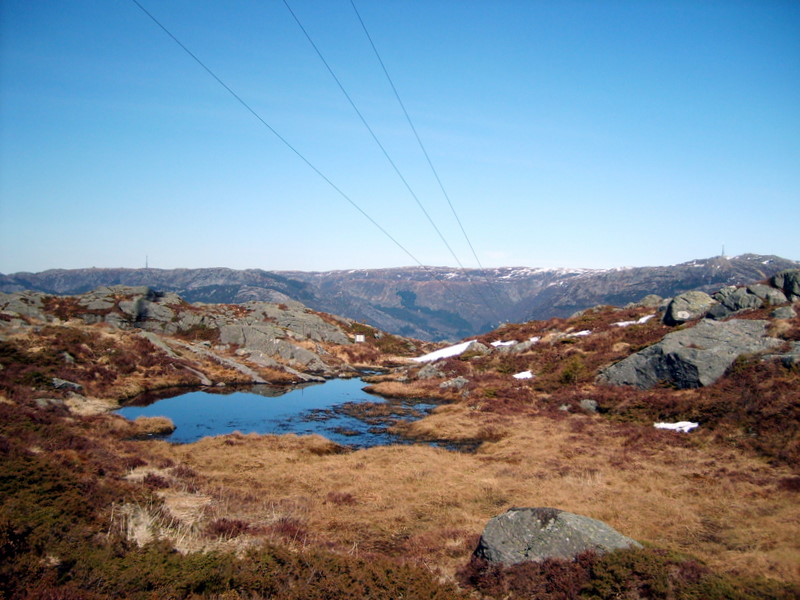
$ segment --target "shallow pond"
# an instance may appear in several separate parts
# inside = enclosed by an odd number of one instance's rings
[[[130,420],[142,416],[164,416],[170,418],[177,428],[172,434],[161,438],[171,442],[190,443],[206,436],[222,435],[234,432],[269,434],[319,434],[339,444],[359,448],[408,442],[403,438],[391,434],[387,429],[400,420],[415,420],[425,415],[435,404],[418,400],[385,399],[365,393],[362,389],[366,384],[360,378],[330,380],[324,383],[290,386],[258,385],[187,392],[182,391],[171,397],[143,396],[116,412]]]

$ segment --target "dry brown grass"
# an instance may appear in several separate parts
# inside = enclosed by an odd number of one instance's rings
[[[99,435],[94,453],[103,456],[110,474],[122,464],[142,472],[140,484],[165,500],[160,531],[183,549],[244,546],[265,539],[297,548],[320,547],[359,557],[385,555],[407,559],[451,575],[465,565],[487,520],[513,506],[551,506],[598,518],[640,541],[695,555],[720,572],[800,582],[800,479],[790,460],[797,450],[748,441],[758,422],[769,434],[797,416],[790,397],[797,388],[797,373],[776,365],[739,365],[725,381],[704,391],[626,391],[592,387],[596,369],[658,339],[666,330],[658,321],[622,329],[612,323],[642,317],[644,309],[590,312],[576,319],[514,325],[483,340],[543,337],[543,341],[524,354],[452,359],[439,363],[448,378],[464,374],[471,382],[464,390],[439,389],[440,379],[400,383],[401,372],[382,378],[371,389],[387,396],[452,399],[421,421],[397,427],[419,439],[450,440],[479,446],[474,454],[457,453],[425,445],[380,447],[351,453],[321,437],[230,435],[181,446],[161,442],[123,441],[136,428],[111,417],[94,417],[92,424]],[[7,352],[36,358],[36,369],[24,360],[13,366],[20,382],[57,376],[84,381],[89,394],[124,397],[149,388],[197,382],[181,365],[188,361],[216,381],[235,383],[242,375],[186,350],[182,358],[167,361],[133,333],[78,326],[46,328],[42,337],[28,341],[25,355],[10,343]],[[679,414],[702,409],[711,419],[717,407],[719,427],[686,435],[656,430],[640,423],[654,411]],[[617,422],[594,415],[559,412],[562,403],[577,411],[577,403],[585,397],[595,397]],[[371,345],[352,345],[340,356],[349,360],[390,360]],[[78,461],[74,436],[63,439],[56,453],[65,461]],[[510,375],[529,368],[538,374],[535,380],[520,383]],[[564,339],[560,333],[591,328],[591,337]],[[63,351],[78,359],[77,366],[64,360]],[[7,395],[15,404],[32,399]],[[116,360],[101,360],[111,348]],[[796,336],[794,324],[783,335]]]
[[[153,450],[202,474],[203,492],[214,498],[214,518],[238,519],[288,543],[323,546],[358,555],[377,553],[409,558],[451,574],[467,561],[486,520],[512,506],[551,506],[599,518],[638,540],[696,555],[721,572],[762,575],[786,581],[800,581],[800,507],[795,490],[781,483],[791,478],[791,471],[719,445],[701,432],[690,437],[640,426],[611,424],[598,417],[572,415],[559,419],[504,416],[486,423],[485,415],[462,406],[447,406],[413,427],[420,432],[475,438],[484,427],[495,426],[502,434],[483,444],[475,454],[463,454],[422,445],[382,447],[342,454],[326,440],[316,437],[238,435],[206,439],[191,445],[175,446],[159,443]]]
[[[173,422],[169,418],[161,416],[155,416],[151,417],[141,416],[134,420],[133,425],[137,435],[166,435],[172,433],[176,428]]]
[[[403,382],[386,380],[371,384],[365,387],[365,391],[387,397],[400,398],[436,398],[444,400],[454,400],[460,395],[452,390],[444,390],[423,381]]]

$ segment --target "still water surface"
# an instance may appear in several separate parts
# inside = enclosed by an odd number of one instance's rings
[[[413,420],[422,417],[435,405],[426,401],[385,399],[363,392],[362,388],[366,385],[360,378],[330,380],[324,383],[293,386],[254,385],[246,388],[194,391],[156,400],[144,397],[116,412],[130,420],[142,416],[165,416],[172,420],[177,429],[170,435],[162,438],[175,443],[190,443],[206,436],[222,435],[234,432],[269,434],[320,434],[337,443],[359,448],[407,442],[403,439],[388,432],[388,427],[400,420]]]

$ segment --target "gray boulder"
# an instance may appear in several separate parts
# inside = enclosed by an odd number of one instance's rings
[[[52,384],[55,389],[74,391],[79,391],[83,389],[83,386],[77,383],[62,379],[61,378],[53,377],[52,380]]]
[[[532,340],[528,340],[511,345],[507,345],[495,347],[494,351],[498,353],[505,354],[518,354],[526,352],[536,345],[537,341]]]
[[[422,367],[416,376],[420,379],[443,378],[446,376],[444,372],[439,369],[434,363],[429,363]]]
[[[714,299],[703,291],[689,291],[673,298],[668,305],[663,318],[664,323],[671,326],[678,325],[696,319],[703,317],[715,303]]]
[[[624,308],[635,308],[639,307],[650,308],[659,308],[665,300],[661,296],[654,294],[649,294],[638,301],[627,304]]]
[[[598,377],[601,382],[616,385],[627,385],[648,389],[665,382],[682,389],[699,387],[709,385],[721,377],[736,358],[744,354],[760,352],[779,346],[783,341],[766,336],[767,320],[732,320],[723,322],[705,319],[693,327],[668,334],[659,342],[646,348],[603,370]]]
[[[727,286],[711,296],[712,298],[734,311],[749,309],[756,309],[763,307],[763,302],[761,298],[753,293],[746,287]]]
[[[474,554],[491,562],[511,565],[529,561],[539,562],[549,559],[572,559],[583,552],[591,550],[601,554],[616,550],[642,547],[638,542],[621,534],[610,526],[598,520],[552,508],[514,508],[488,521]]]
[[[766,304],[775,306],[787,303],[788,299],[784,293],[780,290],[770,286],[762,284],[752,284],[747,287],[748,292],[760,298]]]
[[[44,310],[44,302],[45,294],[34,292],[24,291],[10,294],[0,294],[0,312],[11,317],[26,317],[44,321],[49,319]]]
[[[797,313],[792,306],[782,306],[773,310],[770,314],[771,317],[775,319],[791,319],[797,316]]]
[[[789,299],[793,299],[800,298],[800,270],[796,269],[788,269],[780,272],[773,276],[771,280],[772,285],[777,288],[782,290]]]
[[[719,303],[711,307],[705,316],[711,318],[718,319],[726,317],[742,310],[761,308],[763,305],[763,300],[758,296],[752,293],[746,287],[726,286],[711,296]]]
[[[115,303],[113,298],[105,297],[91,296],[87,295],[79,300],[80,305],[91,311],[107,311],[113,309]]]
[[[442,389],[446,389],[450,388],[461,389],[469,384],[469,380],[461,376],[459,376],[444,382],[438,386]]]
[[[464,353],[466,355],[486,355],[492,353],[492,348],[487,346],[482,343],[475,341],[473,341],[467,348]]]
[[[328,372],[330,369],[327,364],[323,361],[319,355],[311,351],[283,340],[275,340],[275,350],[273,354],[305,370],[313,372]]]

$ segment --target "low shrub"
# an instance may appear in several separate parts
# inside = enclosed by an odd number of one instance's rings
[[[207,533],[213,536],[228,538],[233,538],[250,532],[252,528],[250,524],[242,520],[236,519],[219,518],[214,520],[209,523],[206,529]]]
[[[589,568],[594,558],[593,554],[588,553],[580,556],[576,561],[550,559],[542,562],[527,562],[509,566],[494,563],[475,557],[458,574],[458,579],[463,586],[475,589],[483,595],[491,598],[513,600],[534,598],[538,600],[570,600],[578,598],[580,591],[590,578]]]
[[[142,481],[148,487],[152,489],[164,489],[170,487],[170,484],[168,480],[162,476],[151,472],[146,474]]]
[[[624,598],[644,600],[788,600],[797,598],[800,587],[762,579],[750,579],[717,575],[693,558],[652,548],[626,550],[600,555],[589,552],[579,555],[574,561],[549,559],[540,563],[529,562],[508,566],[493,563],[474,557],[458,574],[459,581],[465,587],[474,589],[485,597],[507,600],[527,599],[548,600],[608,600]]]

